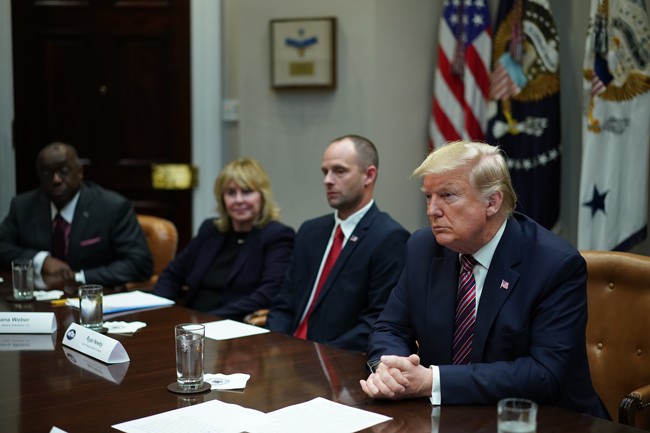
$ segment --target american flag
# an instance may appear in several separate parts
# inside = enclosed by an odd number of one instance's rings
[[[451,140],[463,139],[484,140],[487,121],[487,106],[489,95],[489,80],[492,46],[492,33],[489,16],[488,0],[445,0],[439,30],[437,67],[434,79],[434,91],[430,124],[429,141],[430,149],[436,148]]]

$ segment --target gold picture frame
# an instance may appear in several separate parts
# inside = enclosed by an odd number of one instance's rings
[[[332,17],[319,18],[275,19],[270,21],[271,44],[270,48],[271,58],[271,87],[275,89],[336,89],[336,18]]]

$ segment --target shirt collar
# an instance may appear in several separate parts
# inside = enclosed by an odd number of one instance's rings
[[[502,223],[499,229],[490,241],[473,254],[474,259],[482,266],[489,270],[490,264],[497,247],[504,232],[506,227],[507,219]]]
[[[75,210],[80,196],[80,191],[78,191],[72,199],[59,211],[56,208],[54,204],[50,201],[51,215],[51,219],[53,220],[58,212],[66,222],[71,223],[73,219]]]
[[[334,214],[335,222],[335,226],[340,225],[346,240],[347,240],[354,230],[359,222],[365,215],[370,208],[374,203],[374,199],[371,199],[370,202],[350,216],[346,220],[341,220],[338,215],[338,210]]]

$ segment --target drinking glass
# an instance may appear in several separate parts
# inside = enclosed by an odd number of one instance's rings
[[[12,270],[13,292],[14,299],[19,301],[30,300],[34,298],[34,271],[33,264],[31,259],[17,259],[12,261]]]
[[[80,324],[85,327],[99,332],[103,327],[103,289],[102,285],[88,284],[79,286],[80,318]]]
[[[204,349],[205,325],[191,323],[175,325],[176,368],[177,374],[177,384],[179,388],[186,390],[198,389],[204,384]]]
[[[537,404],[531,400],[520,398],[508,398],[498,401],[498,433],[536,433],[536,422]]]

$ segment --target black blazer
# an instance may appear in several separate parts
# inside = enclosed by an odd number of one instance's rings
[[[380,212],[374,203],[357,225],[353,233],[347,241],[325,283],[310,316],[307,339],[359,352],[365,351],[370,330],[384,306],[390,292],[396,283],[404,263],[404,252],[409,233],[386,213]],[[292,261],[280,294],[276,298],[269,313],[267,326],[270,330],[291,334],[295,332],[312,290],[321,261],[335,223],[334,216],[330,214],[304,222],[298,232]]]
[[[104,189],[91,182],[83,182],[71,227],[69,242],[67,263],[75,271],[83,270],[87,283],[95,283],[110,287],[133,281],[142,281],[148,279],[153,271],[153,261],[144,234],[141,229],[130,201],[115,192]],[[51,251],[51,213],[49,200],[39,188],[19,195],[12,199],[9,213],[0,226],[0,264],[8,267],[14,258],[32,258],[40,251]]]
[[[276,221],[272,221],[262,228],[255,228],[248,235],[245,242],[230,271],[225,292],[223,294],[224,306],[210,313],[240,321],[247,314],[263,308],[269,308],[271,301],[279,290],[291,256],[295,234],[293,229]],[[185,305],[192,305],[199,291],[199,285],[215,258],[220,252],[226,238],[226,233],[220,232],[211,218],[203,222],[197,234],[190,243],[168,266],[161,274],[154,290],[155,294],[171,299],[178,299],[183,285],[188,285],[188,292],[185,296]]]

